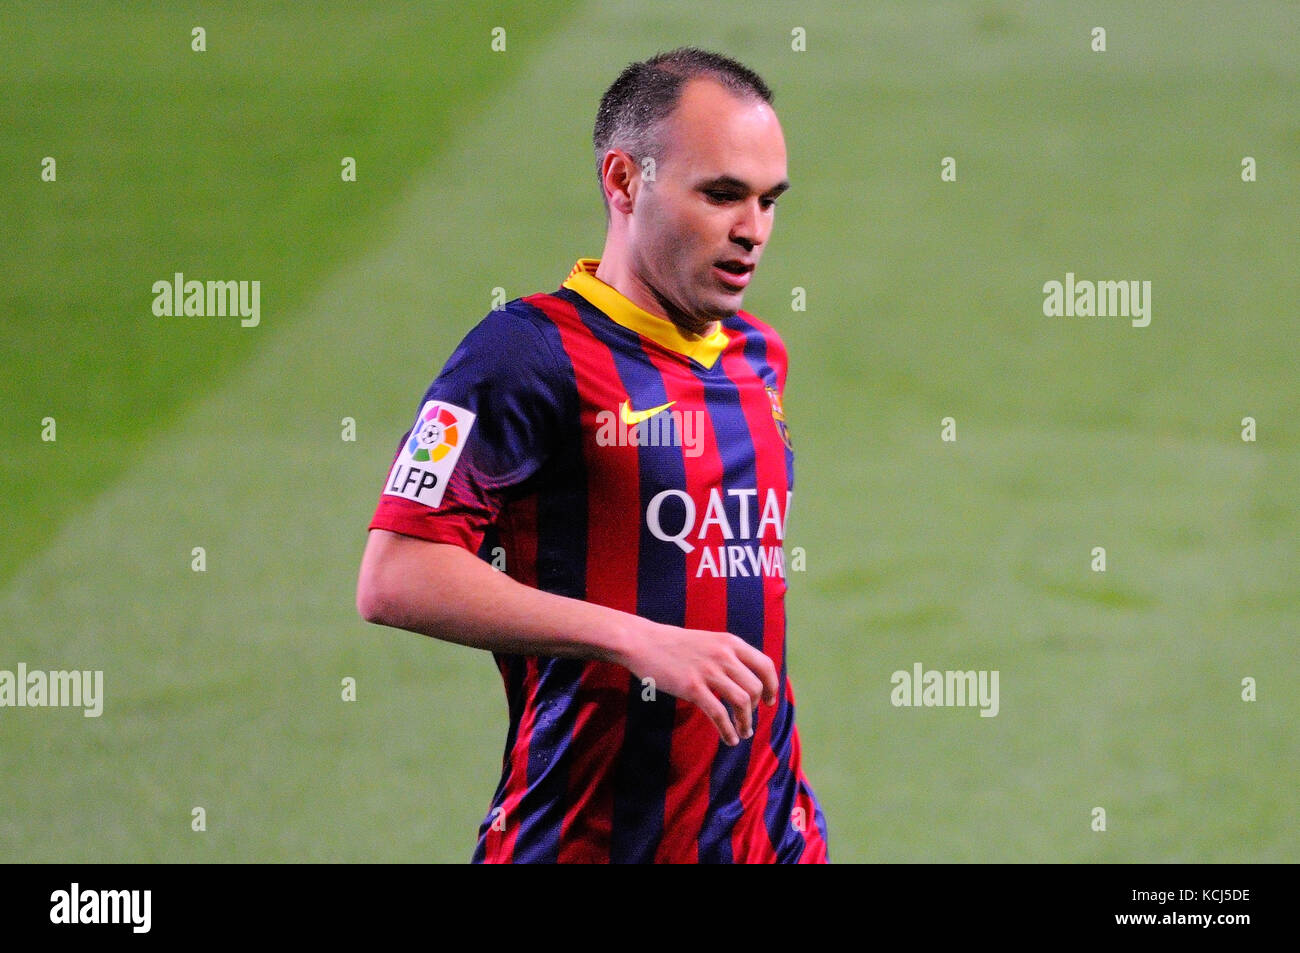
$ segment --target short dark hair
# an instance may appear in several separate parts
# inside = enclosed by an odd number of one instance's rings
[[[612,148],[621,148],[637,159],[658,152],[660,125],[676,108],[686,83],[691,79],[703,77],[713,79],[738,96],[756,98],[771,105],[774,94],[758,74],[728,57],[691,46],[657,54],[646,61],[632,63],[625,68],[605,93],[598,108],[593,133],[593,143],[598,179],[605,154]],[[600,194],[604,200],[603,181]]]

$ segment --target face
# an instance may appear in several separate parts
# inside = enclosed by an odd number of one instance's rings
[[[704,332],[712,322],[739,311],[746,288],[763,253],[772,230],[777,197],[788,187],[785,143],[780,125],[772,108],[757,98],[738,97],[711,79],[688,80],[676,109],[665,122],[653,181],[641,174],[627,230],[629,259],[638,280],[681,328],[698,334]]]

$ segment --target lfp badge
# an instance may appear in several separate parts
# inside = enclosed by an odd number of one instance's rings
[[[773,418],[780,437],[787,448],[793,450],[782,402],[782,396],[775,388],[768,386],[766,390]]]
[[[429,401],[422,408],[406,442],[393,464],[384,494],[406,498],[436,508],[441,502],[448,478],[463,448],[476,417],[473,412],[446,402]]]

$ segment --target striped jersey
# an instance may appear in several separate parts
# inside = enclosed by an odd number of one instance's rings
[[[689,338],[594,276],[599,261],[582,258],[558,291],[513,300],[472,328],[423,397],[413,426],[401,440],[370,527],[469,549],[528,586],[636,614],[660,623],[733,633],[767,654],[781,679],[778,704],[758,706],[754,735],[729,748],[705,713],[606,661],[495,654],[507,697],[509,721],[501,778],[479,832],[475,862],[825,862],[827,838],[824,816],[802,769],[794,696],[786,671],[786,558],[783,543],[793,486],[793,452],[782,403],[787,364],[785,347],[775,330],[743,311],[723,320],[710,338]]]

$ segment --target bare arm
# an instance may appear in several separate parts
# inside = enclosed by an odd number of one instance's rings
[[[776,668],[764,654],[733,635],[659,624],[629,613],[537,590],[515,581],[458,546],[434,543],[377,529],[371,530],[362,562],[357,593],[358,612],[369,622],[401,628],[455,643],[496,652],[602,660],[624,666],[639,678],[652,677],[658,689],[696,705],[715,723],[724,741],[733,745],[752,734],[753,711],[760,699],[775,704],[778,687]],[[736,715],[734,727],[728,709]]]

